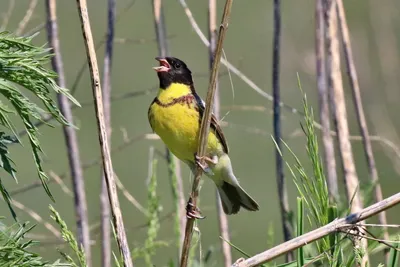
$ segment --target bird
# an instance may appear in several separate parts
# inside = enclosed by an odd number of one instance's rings
[[[196,171],[196,165],[201,167],[206,175],[213,180],[218,190],[224,213],[229,215],[238,213],[241,207],[250,211],[255,211],[259,210],[259,205],[240,185],[238,180],[234,174],[230,158],[228,154],[229,151],[227,141],[217,120],[213,113],[211,117],[210,130],[206,147],[206,156],[202,158],[198,157],[196,153],[198,147],[200,126],[205,107],[205,103],[196,92],[191,72],[187,65],[180,59],[173,57],[156,57],[155,59],[159,62],[159,66],[153,67],[157,74],[159,81],[159,89],[157,95],[151,103],[148,112],[148,118],[151,128],[160,138],[174,155],[183,162],[187,164],[193,173]],[[188,217],[202,218],[196,206],[192,211],[187,213]],[[203,159],[205,163],[201,164],[200,159]]]

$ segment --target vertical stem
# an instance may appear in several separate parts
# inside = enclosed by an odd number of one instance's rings
[[[233,0],[226,0],[221,24],[219,30],[218,40],[214,59],[210,81],[206,100],[206,104],[201,123],[199,134],[199,142],[197,154],[200,158],[204,156],[206,152],[206,147],[210,125],[212,109],[212,105],[216,87],[216,79],[218,76],[219,66],[221,61],[222,49],[228,25]],[[185,235],[181,257],[180,267],[187,267],[188,259],[195,218],[187,219],[185,230]],[[199,194],[199,184],[202,173],[202,169],[198,166],[197,166],[191,192],[192,204],[196,207]]]
[[[290,240],[293,236],[291,226],[289,219],[289,207],[284,175],[283,168],[283,160],[279,150],[281,150],[281,129],[280,106],[280,78],[279,80],[280,72],[280,48],[281,26],[281,21],[280,0],[274,0],[274,22],[273,51],[272,74],[273,100],[273,118],[274,138],[278,148],[275,149],[277,182],[280,208],[283,229],[284,241]],[[288,262],[294,260],[293,252],[286,254],[286,261]]]
[[[355,106],[357,118],[361,134],[370,176],[374,186],[375,201],[378,202],[383,200],[382,190],[380,185],[374,157],[369,133],[366,119],[362,103],[361,94],[351,46],[350,36],[347,24],[344,7],[342,0],[337,0],[337,13],[342,36],[344,52],[347,70],[350,81],[350,86],[352,91],[353,101]],[[389,235],[385,226],[387,223],[386,214],[385,210],[378,215],[379,223],[383,225],[384,240],[389,240]],[[386,250],[385,255],[390,251]]]
[[[132,267],[133,265],[130,251],[127,239],[117,193],[110,152],[107,140],[108,139],[104,117],[103,101],[102,96],[102,92],[99,73],[94,44],[87,7],[87,3],[86,0],[77,0],[77,5],[86,50],[90,72],[95,108],[98,129],[99,141],[101,149],[102,163],[107,184],[109,199],[111,205],[112,217],[116,233],[116,237],[119,250],[122,256],[125,267]]]
[[[63,130],[68,154],[68,159],[72,180],[74,196],[74,202],[77,224],[77,234],[79,244],[83,246],[88,266],[91,266],[91,260],[90,237],[87,211],[87,207],[84,180],[82,168],[80,164],[80,157],[78,141],[75,129],[68,126],[63,126]],[[58,34],[58,29],[56,13],[56,0],[46,0],[45,4],[47,16],[47,36],[49,44],[53,51],[54,55],[51,59],[52,68],[58,75],[56,81],[59,86],[65,88],[66,86],[65,78],[62,59]],[[62,113],[69,122],[73,122],[73,117],[69,101],[63,94],[57,94],[57,99]]]
[[[330,126],[329,97],[326,72],[325,40],[326,34],[324,22],[324,15],[323,0],[316,0],[316,7],[315,11],[316,25],[315,45],[316,49],[316,61],[317,83],[319,99],[320,114],[320,118],[322,129],[322,138],[324,149],[324,159],[327,171],[327,181],[330,198],[335,202],[339,201],[338,183],[337,178],[335,154],[333,138],[332,138]]]
[[[168,174],[170,179],[173,197],[174,198],[176,213],[175,217],[177,226],[178,244],[179,251],[178,252],[178,260],[180,254],[181,254],[185,228],[185,202],[182,178],[180,168],[180,163],[172,153],[166,148],[167,159],[168,165]],[[159,56],[164,57],[169,55],[166,28],[162,4],[162,0],[153,0],[153,9],[155,25],[155,28],[158,46],[158,52]]]
[[[231,266],[232,260],[231,249],[229,244],[225,240],[230,240],[229,233],[229,228],[227,215],[223,211],[221,200],[217,189],[216,191],[216,199],[217,211],[219,223],[220,236],[222,237],[221,242],[221,247],[224,260],[224,266],[227,267]],[[209,61],[210,75],[214,59],[214,55],[216,47],[217,23],[217,0],[209,0],[208,17],[209,39],[210,43],[209,50]],[[218,83],[218,79],[217,77],[213,109],[214,115],[218,121],[220,117],[220,95]]]
[[[112,131],[111,122],[111,109],[110,105],[111,99],[111,76],[112,64],[113,44],[115,24],[116,4],[116,0],[108,0],[108,13],[106,43],[103,72],[103,88],[102,92],[103,94],[104,116],[107,135],[107,141],[111,149],[111,135]],[[104,172],[102,172],[101,179],[101,193],[100,197],[101,215],[101,261],[103,267],[111,267],[111,241],[110,206],[107,191],[107,184],[105,178]]]
[[[357,119],[363,141],[365,156],[367,160],[368,168],[369,172],[374,188],[375,201],[377,202],[382,201],[383,198],[381,185],[380,185],[373,152],[367,124],[361,98],[360,86],[358,82],[357,73],[353,57],[353,52],[351,48],[350,36],[343,4],[343,0],[336,0],[337,8],[337,13],[342,36],[345,60],[346,62],[347,71],[350,81],[350,85],[353,97],[353,100],[356,110]],[[387,229],[384,225],[387,225],[386,212],[384,211],[378,214],[379,223],[383,225],[383,235],[385,240],[389,240],[389,235]],[[390,250],[385,250],[386,257],[389,251]]]
[[[330,56],[328,64],[329,68],[329,72],[330,88],[332,100],[332,105],[334,108],[334,118],[337,134],[342,167],[344,172],[345,186],[348,200],[351,207],[351,212],[354,213],[359,212],[363,206],[359,188],[359,183],[354,162],[351,145],[349,138],[349,132],[342,79],[340,63],[340,56],[338,34],[338,21],[336,5],[337,6],[336,0],[331,0],[327,6],[328,34],[328,53]],[[362,239],[356,246],[361,245],[366,255],[367,243],[367,239]],[[366,262],[368,261],[368,257],[363,257],[361,266],[365,266]]]

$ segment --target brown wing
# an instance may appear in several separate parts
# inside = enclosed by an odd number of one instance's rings
[[[211,118],[210,127],[215,133],[218,139],[221,143],[223,147],[224,152],[228,154],[229,150],[228,145],[225,137],[214,114],[212,114]],[[199,109],[199,122],[200,124],[203,116],[203,114],[205,109],[204,102],[197,94],[194,89],[194,87],[192,87],[192,94],[194,95],[197,105]]]
[[[215,131],[217,137],[221,143],[223,147],[225,153],[228,153],[229,151],[228,145],[225,137],[214,114],[212,114],[210,127]]]

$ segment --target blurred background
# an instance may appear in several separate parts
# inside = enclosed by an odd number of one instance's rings
[[[151,1],[139,0],[118,0],[112,76],[112,95],[117,98],[112,103],[112,148],[121,147],[111,155],[115,171],[125,187],[141,205],[146,206],[149,148],[153,147],[164,152],[162,141],[139,138],[126,144],[125,137],[134,138],[151,132],[147,117],[147,110],[156,93],[158,80],[152,68],[158,63],[153,58],[158,55]],[[226,67],[220,67],[221,116],[227,124],[223,129],[231,150],[230,154],[236,174],[243,186],[260,203],[260,211],[255,213],[244,211],[228,218],[232,242],[251,255],[279,243],[282,239],[275,170],[275,153],[272,138],[272,103],[261,96],[233,74],[231,83]],[[397,117],[400,111],[400,56],[400,2],[395,0],[377,1],[359,1],[344,1],[365,110],[371,135],[389,139],[399,150],[400,144],[400,122]],[[253,0],[249,1],[234,1],[231,19],[224,46],[226,58],[267,93],[272,93],[272,67],[273,1]],[[281,91],[282,102],[302,111],[302,95],[297,84],[297,72],[310,104],[318,111],[315,68],[314,31],[314,1],[282,1]],[[163,1],[170,54],[185,61],[193,72],[197,91],[205,99],[208,83],[208,51],[194,31],[178,1]],[[57,8],[61,47],[68,89],[72,86],[86,57],[75,1],[58,1]],[[79,128],[78,133],[82,164],[87,164],[99,158],[99,147],[89,74],[86,68],[74,95],[83,106],[74,110],[75,123]],[[222,263],[214,186],[209,179],[204,179],[201,195],[201,210],[207,218],[198,222],[203,252],[213,247],[212,262],[217,266]],[[89,216],[93,246],[93,266],[100,266],[99,222],[101,165],[95,164],[84,171]],[[67,175],[66,186],[71,189],[65,143],[61,127],[55,124],[55,128],[43,127],[41,140],[45,153],[46,169],[60,176]],[[393,149],[378,140],[372,143],[384,197],[397,193],[400,187],[400,159]],[[166,161],[159,156],[157,168],[158,194],[162,210],[161,214],[162,222],[158,239],[174,243],[173,205]],[[305,139],[300,127],[301,116],[283,110],[282,115],[283,138],[309,170],[311,166],[306,156]],[[131,248],[143,245],[146,234],[146,217],[125,198],[120,191],[119,197]],[[10,150],[18,168],[18,185],[11,179],[2,179],[9,191],[21,188],[38,180],[31,154],[22,146],[16,145]],[[7,31],[16,33],[31,2],[27,0],[2,0],[0,4],[0,22]],[[40,186],[14,196],[19,203],[36,212],[46,221],[50,222],[48,206],[51,202]],[[97,44],[104,38],[107,24],[107,4],[105,0],[88,0],[92,31]],[[72,195],[55,182],[49,186],[56,199],[55,207],[67,222],[70,228],[75,229],[75,215]],[[45,28],[39,28],[46,21],[44,1],[38,1],[31,18],[18,34],[38,33],[33,42],[37,45],[44,45],[47,41]],[[37,249],[43,257],[50,259],[59,258],[53,242],[58,242],[42,223],[38,223],[33,232],[42,243]],[[188,4],[203,32],[207,34],[207,15],[208,1],[187,0]],[[361,141],[353,139],[352,144],[359,178],[363,182],[368,181],[368,171]],[[356,137],[359,133],[347,78],[343,70],[350,131]],[[176,260],[176,247],[159,248],[153,258],[155,266],[166,266],[170,259]],[[294,210],[297,193],[289,171],[285,168],[290,206]],[[181,165],[186,198],[189,194],[192,178],[186,166]],[[400,207],[387,211],[388,223],[398,223],[400,219]],[[7,206],[1,201],[0,214],[12,223]],[[36,223],[28,213],[18,210],[20,220]],[[102,71],[104,49],[102,45],[97,56]],[[224,1],[218,1],[219,22]],[[233,260],[242,256],[232,249]],[[123,94],[142,91],[146,92],[135,96]],[[291,163],[288,151],[283,152]],[[14,6],[9,13],[12,2]]]

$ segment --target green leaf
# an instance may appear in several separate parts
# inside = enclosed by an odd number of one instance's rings
[[[43,169],[41,158],[42,149],[38,138],[39,134],[34,122],[36,120],[44,122],[43,115],[51,115],[60,123],[64,125],[72,126],[61,113],[52,97],[54,93],[62,94],[75,104],[80,105],[70,94],[67,89],[61,88],[57,85],[54,79],[58,76],[51,70],[44,67],[50,61],[51,55],[48,48],[35,46],[31,43],[34,36],[24,37],[17,37],[5,32],[0,32],[0,94],[6,100],[0,101],[0,123],[5,129],[1,134],[5,137],[8,129],[13,136],[0,142],[0,149],[1,167],[13,177],[15,178],[15,171],[12,166],[12,161],[9,157],[7,147],[14,139],[20,141],[13,123],[10,119],[10,115],[17,115],[23,124],[28,136],[32,154],[36,167],[38,175],[46,192],[53,201],[54,200],[47,185],[48,178]],[[3,197],[10,206],[10,198],[0,179],[0,189]],[[45,110],[35,103],[34,99],[38,99],[45,108]],[[35,98],[30,99],[23,93],[28,92]]]
[[[10,227],[5,226],[4,224],[0,222],[0,266],[5,267],[59,267],[63,266],[64,267],[71,266],[71,264],[63,263],[56,261],[53,263],[46,261],[41,257],[37,254],[30,251],[32,247],[38,243],[31,240],[26,240],[25,238],[26,234],[30,232],[35,226],[28,226],[28,223],[20,224],[22,225],[16,224]]]
[[[399,253],[398,249],[400,248],[400,235],[397,239],[398,242],[395,243],[393,247],[393,248],[390,249],[390,251],[388,263],[388,267],[396,267],[400,265],[398,265],[399,259]]]
[[[297,236],[301,236],[303,234],[304,228],[304,222],[303,215],[304,217],[303,199],[298,197],[297,200]],[[303,246],[302,246],[297,249],[297,267],[300,267],[304,265],[305,263],[305,259]]]
[[[86,260],[85,253],[82,246],[79,246],[73,233],[69,230],[67,225],[56,210],[50,205],[49,208],[52,214],[51,217],[59,226],[61,231],[61,235],[64,240],[69,246],[77,257],[79,264],[80,267],[86,267],[87,265]],[[59,251],[62,256],[72,265],[74,266],[78,266],[75,262],[70,256],[65,253],[61,251]]]

